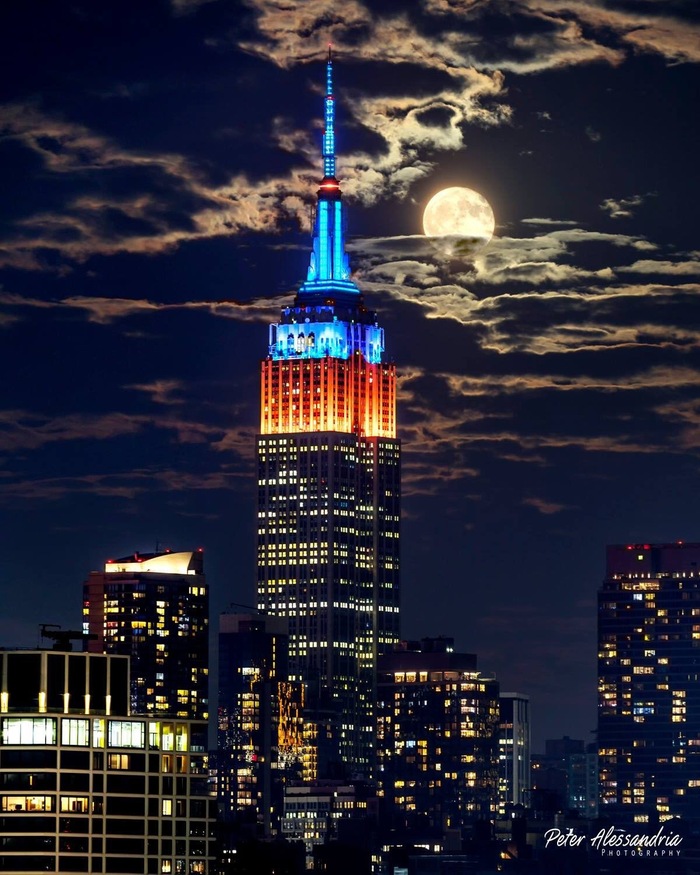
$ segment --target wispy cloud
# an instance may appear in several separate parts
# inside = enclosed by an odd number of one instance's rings
[[[570,508],[569,505],[553,502],[545,499],[534,497],[527,497],[522,500],[522,504],[533,508],[543,515],[551,515],[560,513]]]
[[[687,260],[672,261],[666,260],[655,260],[645,259],[637,261],[630,265],[617,267],[618,271],[624,273],[637,273],[647,275],[659,274],[669,276],[700,276],[700,253],[696,253],[694,258]]]
[[[634,195],[629,197],[617,198],[606,198],[600,205],[600,209],[608,213],[611,218],[628,218],[634,215],[637,210],[650,195]]]
[[[98,324],[110,324],[118,320],[137,315],[146,315],[177,310],[192,310],[206,312],[212,315],[242,322],[269,322],[270,313],[290,303],[290,296],[281,296],[255,299],[249,302],[223,301],[189,301],[174,303],[159,303],[144,299],[131,298],[76,296],[50,301],[0,292],[0,307],[4,307],[9,314],[10,321],[19,318],[16,314],[23,310],[36,308],[45,309],[53,308],[58,309],[73,310],[83,313],[88,321]]]
[[[3,484],[1,503],[24,501],[60,501],[77,494],[132,500],[141,495],[156,492],[189,493],[199,491],[240,489],[242,484],[247,485],[250,478],[250,471],[215,471],[195,475],[181,470],[165,469],[140,469],[116,474],[95,473],[77,476],[25,479],[19,478],[13,482]]]
[[[124,387],[146,393],[155,404],[168,406],[177,405],[184,403],[183,391],[185,387],[183,381],[172,379],[159,379],[148,383],[128,385]]]
[[[0,450],[13,452],[35,449],[52,443],[74,441],[109,440],[128,435],[140,433],[151,427],[172,433],[179,443],[206,443],[222,441],[226,433],[225,429],[201,422],[189,421],[175,416],[134,414],[118,411],[99,414],[73,413],[55,417],[29,410],[0,410]]]

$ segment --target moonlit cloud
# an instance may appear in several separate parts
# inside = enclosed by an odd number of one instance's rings
[[[662,440],[642,440],[632,431],[607,434],[607,424],[601,424],[601,433],[579,434],[550,428],[528,433],[512,429],[512,398],[529,393],[550,397],[552,412],[560,405],[555,398],[562,393],[585,393],[589,400],[592,392],[648,395],[652,391],[658,398],[687,389],[697,392],[700,387],[700,370],[682,366],[676,367],[646,368],[623,376],[612,373],[608,377],[580,374],[569,376],[556,372],[474,376],[459,374],[432,374],[425,383],[427,375],[415,370],[401,385],[400,402],[407,422],[401,429],[408,456],[449,467],[470,479],[479,475],[475,453],[486,453],[501,459],[540,466],[547,463],[548,453],[566,448],[581,450],[588,453],[622,454],[685,453],[700,442],[700,402],[690,401],[670,416],[672,404],[658,403],[654,408],[657,414],[677,424]],[[431,398],[436,394],[445,397],[439,386],[441,382],[449,391],[452,403],[442,402],[440,416],[434,416]],[[534,504],[530,495],[522,499],[544,513],[550,512]],[[619,405],[620,416],[626,407],[621,394]]]
[[[645,285],[635,292],[617,279],[618,272],[644,272],[636,264],[657,264],[652,259],[593,270],[582,267],[575,262],[589,244],[602,244],[627,251],[634,257],[640,252],[655,252],[658,246],[642,237],[593,231],[568,226],[531,237],[498,237],[470,263],[447,263],[424,238],[381,238],[376,241],[356,240],[353,247],[360,281],[366,290],[386,293],[395,298],[420,305],[429,318],[450,318],[475,327],[489,327],[490,338],[483,340],[485,347],[501,349],[508,336],[499,329],[499,323],[508,317],[509,301],[539,302],[550,309],[555,302],[569,302],[580,311],[576,318],[587,321],[589,314],[581,305],[633,294],[646,294],[651,290]],[[587,344],[584,328],[569,327],[560,332],[569,347],[579,349]],[[618,337],[618,327],[593,326],[593,330],[598,337],[611,330]],[[421,259],[406,259],[407,243]],[[541,337],[532,337],[529,343],[547,346]],[[689,266],[674,272],[684,275],[694,274]],[[505,293],[501,289],[516,286],[524,291]],[[554,323],[561,308],[557,307],[551,314]],[[647,272],[672,273],[661,268]],[[544,335],[549,328],[543,323],[541,330]],[[572,331],[579,332],[575,341]]]
[[[177,310],[190,310],[206,312],[214,316],[232,319],[242,322],[269,322],[270,313],[289,304],[289,295],[256,299],[249,302],[221,301],[187,301],[179,303],[158,303],[144,299],[74,296],[55,301],[49,301],[0,292],[0,306],[10,310],[9,319],[17,319],[11,311],[36,308],[42,309],[53,308],[79,311],[85,315],[87,321],[104,325],[133,316],[145,314],[153,314]]]
[[[571,226],[575,227],[579,224],[575,220],[557,219],[540,217],[522,218],[521,223],[525,225],[546,226],[556,226],[554,227]]]
[[[682,261],[655,260],[645,259],[634,262],[633,264],[619,267],[618,271],[625,273],[638,273],[646,275],[661,274],[672,276],[700,276],[700,259],[696,259],[692,260]]]
[[[141,433],[151,426],[173,433],[177,441],[184,443],[201,443],[222,437],[223,429],[198,422],[190,422],[173,417],[160,417],[118,412],[99,414],[77,413],[54,417],[28,410],[0,410],[0,451],[12,451],[31,450],[53,443],[73,441],[104,440]]]
[[[560,513],[568,509],[568,505],[561,504],[534,497],[523,498],[522,504],[533,508],[542,514],[547,515],[551,515]]]
[[[30,480],[22,479],[3,485],[0,503],[15,502],[32,502],[65,501],[81,494],[132,501],[141,496],[156,492],[185,493],[193,491],[230,490],[240,488],[240,482],[249,480],[249,472],[222,471],[196,475],[178,470],[166,469],[135,470],[118,474],[109,473],[89,474],[71,477],[38,478]],[[183,510],[183,516],[192,515]]]
[[[636,210],[643,202],[644,198],[639,195],[618,199],[608,198],[603,201],[600,206],[601,210],[608,212],[611,218],[628,218],[632,216]]]
[[[125,388],[143,392],[147,394],[155,404],[170,406],[184,403],[183,393],[184,385],[182,381],[173,379],[160,379],[144,384],[139,384],[127,385]]]

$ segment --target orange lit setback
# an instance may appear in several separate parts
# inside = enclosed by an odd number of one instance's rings
[[[394,364],[370,363],[358,352],[346,360],[328,357],[320,359],[286,360],[266,359],[261,366],[261,435],[332,431],[358,434],[368,437],[396,438],[396,372]]]

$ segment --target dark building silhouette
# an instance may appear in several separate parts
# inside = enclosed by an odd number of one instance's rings
[[[360,290],[351,279],[344,243],[344,210],[335,169],[334,102],[331,61],[328,57],[323,144],[323,177],[318,190],[312,252],[307,276],[291,307],[283,309],[279,322],[271,326],[268,353],[261,366],[261,423],[257,446],[258,474],[258,609],[288,619],[290,680],[307,685],[307,719],[317,722],[318,776],[366,776],[372,773],[374,754],[374,686],[377,655],[392,648],[399,639],[400,444],[396,437],[396,366],[383,360],[384,336],[374,313],[366,308]]]
[[[582,740],[563,736],[562,738],[545,740],[545,754],[536,754],[532,757],[531,784],[532,791],[530,800],[535,809],[544,799],[551,810],[571,813],[576,812],[583,816],[593,817],[597,815],[598,786],[597,745],[587,744]]]
[[[598,615],[600,814],[638,823],[653,822],[671,817],[698,818],[700,811],[700,543],[609,545],[607,552],[607,574],[599,592]]]
[[[208,675],[209,647],[208,588],[203,570],[203,552],[168,552],[140,554],[106,562],[103,572],[91,572],[83,588],[83,629],[95,639],[88,642],[89,651],[131,656],[131,713],[207,719],[208,713]]]

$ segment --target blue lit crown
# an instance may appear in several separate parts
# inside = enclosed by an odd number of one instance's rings
[[[326,81],[326,93],[324,101],[324,127],[322,151],[323,161],[323,177],[318,192],[312,251],[306,280],[299,290],[297,304],[319,304],[331,301],[357,302],[360,297],[360,290],[350,278],[350,267],[344,244],[345,226],[340,185],[336,177],[335,138],[335,102],[333,94],[332,59],[329,51]]]
[[[375,315],[364,308],[360,289],[350,278],[350,266],[344,243],[345,225],[340,185],[336,177],[335,140],[335,105],[333,93],[332,60],[329,50],[324,104],[323,165],[324,175],[317,193],[317,203],[311,256],[306,280],[299,289],[294,307],[283,310],[281,322],[270,326],[269,356],[275,360],[302,359],[332,357],[346,360],[358,352],[370,364],[380,363],[384,347],[384,331],[377,325]]]

